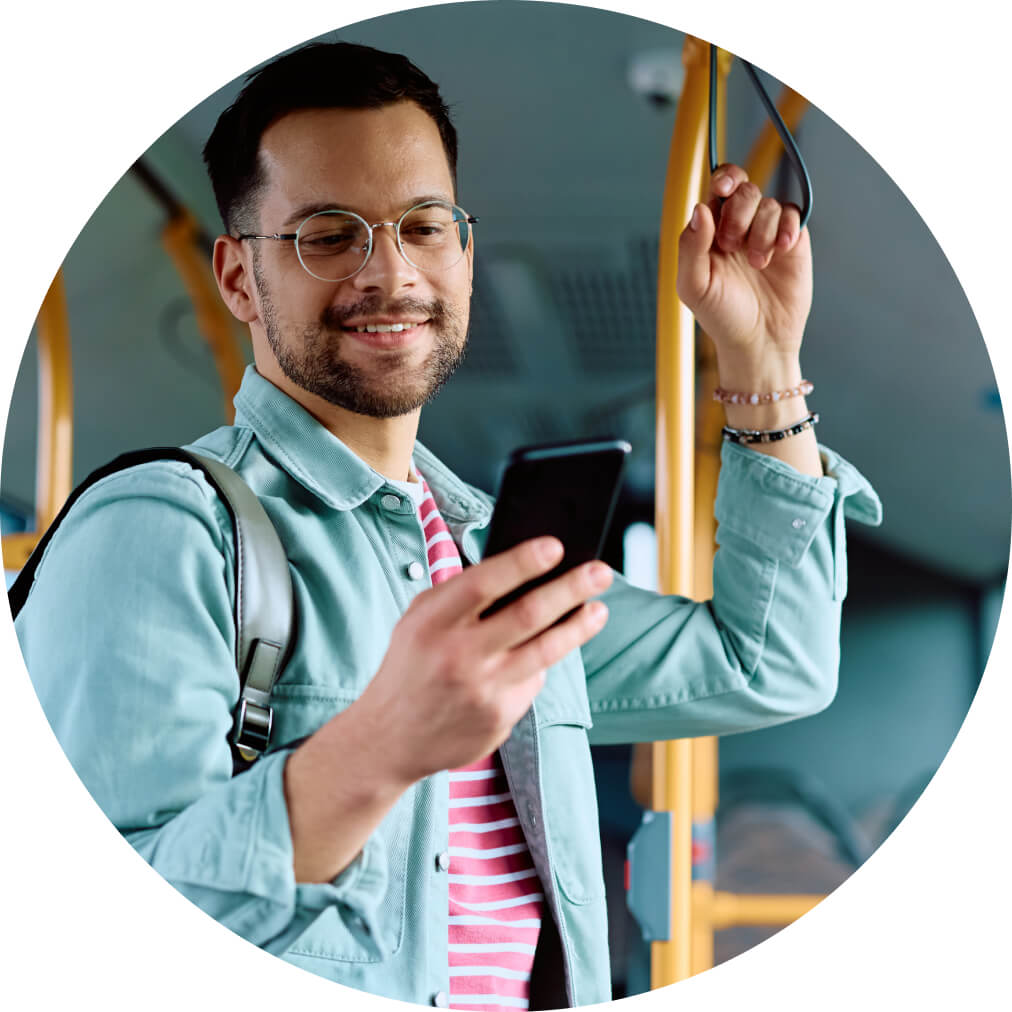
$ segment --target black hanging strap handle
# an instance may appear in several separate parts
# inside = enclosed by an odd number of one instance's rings
[[[750,79],[783,143],[788,160],[800,184],[802,191],[802,202],[800,228],[804,228],[810,218],[813,202],[813,190],[809,173],[795,141],[762,83],[755,68],[750,62],[742,60]],[[709,94],[709,160],[711,173],[717,170],[716,109],[717,69],[717,47],[710,44]]]

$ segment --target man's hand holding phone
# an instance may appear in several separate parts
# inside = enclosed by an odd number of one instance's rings
[[[325,724],[290,756],[284,775],[297,882],[328,882],[349,865],[386,813],[415,782],[439,770],[456,768],[485,757],[502,744],[544,684],[546,669],[601,631],[608,617],[605,604],[588,600],[606,590],[613,578],[609,566],[597,561],[588,562],[541,585],[486,619],[479,616],[494,602],[526,582],[551,571],[562,560],[562,543],[556,538],[536,538],[501,553],[418,595],[394,628],[389,647],[379,669],[360,698]],[[575,613],[556,625],[558,619],[574,609]]]
[[[385,757],[396,777],[407,785],[439,770],[456,768],[485,757],[502,744],[544,684],[545,671],[604,627],[608,611],[602,602],[587,602],[611,585],[612,571],[598,559],[619,492],[621,475],[629,444],[619,440],[595,440],[521,448],[513,453],[502,480],[482,562],[417,597],[397,625],[381,668],[354,708],[372,716],[378,736],[392,727],[392,749]]]
[[[414,783],[441,770],[462,767],[487,756],[504,742],[544,684],[547,669],[592,638],[607,622],[607,606],[592,599],[611,586],[612,570],[597,559],[617,496],[621,466],[629,444],[610,442],[533,448],[515,453],[503,481],[483,561],[417,596],[394,627],[382,664],[358,700],[334,716],[290,755],[285,770],[285,787],[297,882],[327,882],[349,865],[386,813]]]
[[[383,664],[354,708],[373,725],[393,777],[407,785],[439,770],[464,766],[489,754],[504,741],[542,687],[547,669],[602,630],[608,615],[604,603],[588,600],[606,590],[613,580],[609,566],[597,561],[588,562],[530,591],[489,617],[481,618],[482,613],[506,594],[555,568],[564,556],[561,541],[552,537],[532,539],[466,569],[452,579],[417,596],[395,628]]]

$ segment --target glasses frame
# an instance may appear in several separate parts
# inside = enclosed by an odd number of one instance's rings
[[[464,217],[453,220],[457,228],[464,223],[468,224],[467,242],[461,245],[461,259],[465,253],[472,239],[471,226],[479,222],[478,217],[468,215],[464,209],[447,201],[430,200],[411,206],[395,221],[383,221],[370,224],[358,214],[338,208],[315,212],[302,221],[295,233],[276,233],[268,235],[242,234],[236,237],[240,241],[248,239],[282,241],[293,241],[300,264],[311,277],[327,283],[337,283],[348,280],[362,271],[369,261],[374,247],[373,230],[383,227],[394,227],[397,249],[405,262],[415,269],[428,273],[448,270],[460,263],[459,259],[445,268],[423,268],[413,262],[407,254],[402,243],[400,230],[402,222],[412,213],[429,206],[449,207],[455,212],[460,212]],[[355,271],[340,278],[324,278],[314,273],[303,260],[299,246],[299,240],[307,224],[314,219],[333,214],[341,214],[359,221],[369,233],[363,261]]]

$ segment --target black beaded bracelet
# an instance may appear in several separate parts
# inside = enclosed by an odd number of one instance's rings
[[[768,443],[778,441],[798,434],[814,426],[819,420],[819,414],[811,413],[806,418],[791,426],[780,430],[759,430],[737,429],[726,426],[722,429],[723,440],[742,444]]]

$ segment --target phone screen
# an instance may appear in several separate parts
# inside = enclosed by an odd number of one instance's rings
[[[531,538],[550,535],[560,538],[565,548],[563,559],[552,571],[516,589],[487,608],[482,617],[492,614],[530,590],[581,564],[599,557],[621,486],[621,475],[630,444],[617,440],[598,440],[588,442],[557,444],[523,448],[514,453],[504,474],[494,512],[484,557],[489,557]]]

